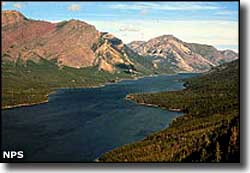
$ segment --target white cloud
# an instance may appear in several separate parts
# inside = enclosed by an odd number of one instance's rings
[[[172,34],[178,38],[184,41],[189,42],[206,44],[213,45],[234,45],[238,45],[238,21],[223,21],[219,20],[207,21],[200,21],[196,20],[184,21],[159,20],[158,20],[133,20],[129,21],[89,21],[87,22],[96,26],[98,30],[103,31],[110,32],[117,37],[121,39],[126,43],[136,40],[142,40],[146,41],[150,39],[161,35],[168,34]],[[136,26],[137,32],[123,32],[125,31],[120,29],[125,26]],[[123,35],[126,33],[126,36]]]
[[[54,23],[58,23],[63,21],[61,20],[46,20],[49,22]]]
[[[148,14],[149,13],[148,9],[143,9],[139,12],[141,13],[139,14],[143,16]]]
[[[126,25],[121,27],[120,26],[119,31],[124,32],[137,32],[141,31],[137,28],[132,26]]]
[[[13,6],[18,9],[24,8],[22,7],[24,6],[20,3],[14,3]]]
[[[2,2],[2,6],[6,5],[6,2]]]
[[[68,9],[70,11],[79,11],[80,9],[80,5],[76,4],[73,4],[69,6]]]
[[[214,14],[218,15],[234,15],[238,13],[237,11],[233,11],[226,10],[222,11],[219,11]]]
[[[147,9],[162,10],[215,10],[220,9],[219,7],[211,4],[204,4],[192,2],[174,2],[164,3],[158,2],[160,3],[146,2],[137,2],[139,3],[127,4],[115,4],[108,6],[113,9],[128,10],[143,10]]]

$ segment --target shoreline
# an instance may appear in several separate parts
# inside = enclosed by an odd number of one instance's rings
[[[24,107],[26,107],[38,105],[48,103],[48,96],[51,94],[55,93],[54,89],[53,91],[49,92],[47,92],[49,93],[44,96],[46,96],[46,100],[38,101],[40,102],[27,103],[23,103],[14,105],[6,106],[2,107],[1,110],[5,110],[17,108]]]
[[[128,100],[133,102],[139,105],[145,106],[148,107],[153,107],[158,108],[169,111],[173,112],[177,112],[181,113],[182,111],[181,109],[167,108],[169,109],[160,106],[156,104],[148,103],[144,103],[138,102],[133,99],[134,98],[133,95],[128,94],[125,98],[125,100]]]
[[[38,102],[31,103],[27,103],[19,104],[8,106],[2,107],[2,110],[14,109],[15,108],[26,107],[33,106],[41,104],[48,103],[48,98],[47,100]]]
[[[168,109],[158,106],[160,105],[153,104],[141,103],[137,102],[132,99],[127,98],[127,97],[126,95],[125,99],[132,102],[136,103],[136,104],[148,107],[152,107],[161,109],[166,110],[171,112],[182,113],[184,114],[182,115],[179,116],[182,117],[186,115],[179,109]],[[109,152],[110,152],[115,149],[131,144],[137,142],[142,141],[147,138],[147,137],[151,135],[151,134],[150,134],[146,136],[142,139],[137,141],[135,141],[131,143],[124,144],[115,148],[112,149],[103,153],[92,161],[95,163],[107,163],[105,162],[100,161],[101,156],[103,155]],[[176,118],[173,118],[169,124],[169,125],[173,123],[173,122],[177,120],[175,119],[178,117],[174,117]],[[169,127],[164,127],[164,128],[158,131],[151,133],[156,133],[168,128]]]
[[[56,90],[65,89],[77,89],[100,88],[104,87],[108,85],[114,84],[127,80],[137,80],[148,77],[157,77],[163,75],[176,75],[174,74],[156,74],[158,75],[152,74],[154,75],[144,76],[139,76],[131,78],[127,78],[119,79],[114,82],[107,82],[103,84],[95,85],[91,86],[73,87],[61,87],[53,89],[53,91],[48,93],[47,96],[46,94],[47,99],[42,101],[30,103],[24,103],[13,105],[9,105],[1,107],[1,110],[5,110],[17,108],[24,107],[33,106],[41,104],[48,103],[48,96],[54,93],[56,93]],[[154,105],[156,106],[148,104],[136,103],[146,106],[151,106],[158,107],[160,106]],[[176,74],[178,74],[177,72]]]
[[[161,108],[159,109],[166,110],[172,112],[182,113],[184,114],[179,117],[182,117],[186,115],[182,112],[182,110],[180,109],[170,109],[172,108],[167,109],[163,107],[159,107],[161,106],[155,104],[143,103],[137,102],[134,100],[133,99],[133,95],[129,94],[123,99],[136,103],[134,104],[136,104],[148,107]],[[131,144],[132,143],[129,143],[125,144],[121,146],[119,146],[103,153],[99,156],[93,160],[93,162],[100,163],[106,163],[104,162],[100,162],[100,159],[104,154],[109,152],[117,148],[119,148],[123,146]],[[169,124],[169,125],[175,121],[176,121],[177,116],[176,118],[175,116],[175,118],[173,118]],[[141,141],[147,138],[150,134],[146,136],[142,139],[138,141]],[[159,131],[166,129],[166,127],[162,129]],[[183,89],[180,90],[182,90],[186,88],[185,86]],[[158,130],[157,132],[153,132],[155,133],[159,132]]]
[[[179,74],[177,73],[175,74],[153,74],[146,76],[138,76],[131,78],[127,78],[119,79],[114,82],[111,82],[109,81],[105,83],[97,85],[90,86],[74,87],[63,87],[55,88],[50,92],[46,95],[47,99],[42,101],[30,103],[24,103],[13,105],[9,105],[1,107],[1,110],[5,110],[12,109],[16,108],[25,107],[33,106],[42,104],[50,102],[48,100],[48,96],[54,93],[56,93],[56,90],[65,89],[81,89],[96,88],[100,88],[104,87],[108,85],[116,84],[123,81],[128,80],[137,80],[148,77],[157,77],[163,75],[174,75]],[[149,104],[144,103],[140,103],[136,102],[136,103],[144,106],[155,107],[159,107],[159,105]],[[127,98],[127,96],[132,96],[128,94],[126,97],[127,100],[134,101],[131,99]],[[180,112],[182,111],[175,111],[175,109],[172,109],[168,111]]]
[[[1,107],[1,110],[7,110],[16,108],[32,106],[43,104],[48,102],[48,96],[54,93],[56,93],[56,90],[65,89],[76,89],[99,88],[105,87],[105,86],[118,83],[123,81],[126,80],[136,80],[141,79],[147,77],[156,77],[160,75],[150,75],[148,76],[138,76],[131,78],[127,78],[119,79],[114,82],[111,82],[109,81],[102,84],[90,86],[74,87],[63,87],[55,88],[50,92],[46,95],[47,99],[38,102],[28,103],[24,103],[13,105],[9,105]],[[168,75],[175,75],[173,74],[165,74]]]
[[[127,94],[125,98],[125,100],[131,101],[139,105],[150,107],[154,107],[159,108],[165,110],[167,110],[173,112],[182,112],[182,111],[181,109],[171,108],[167,108],[169,109],[160,106],[156,104],[148,103],[146,103],[138,102],[134,100],[134,95],[137,93],[130,94],[132,93],[128,94]],[[187,86],[185,86],[185,82],[184,81],[182,85],[183,87],[183,88],[177,91],[181,91],[187,89]],[[169,91],[164,91],[167,92]],[[141,94],[140,92],[139,94]]]

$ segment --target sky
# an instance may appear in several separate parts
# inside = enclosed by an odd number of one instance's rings
[[[27,18],[57,22],[73,19],[79,19],[95,26],[100,31],[112,33],[126,43],[137,40],[147,41],[148,40],[155,37],[166,34],[171,34],[184,41],[188,42],[208,44],[212,45],[219,49],[231,49],[238,52],[238,2],[220,2],[216,1],[204,2],[157,2],[155,1],[139,2],[76,2],[72,1],[68,2],[6,2],[2,2],[2,10],[17,10],[24,14]]]

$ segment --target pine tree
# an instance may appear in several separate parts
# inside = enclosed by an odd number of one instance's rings
[[[220,145],[218,141],[216,144],[216,157],[215,161],[218,162],[220,162],[221,158],[221,154]]]
[[[231,127],[231,134],[229,142],[228,151],[228,153],[229,155],[234,154],[236,146],[237,146],[236,143],[237,145],[238,132],[237,127],[233,127],[232,129]]]
[[[201,153],[200,160],[201,162],[205,162],[206,161],[207,153],[206,149],[204,148],[203,148]]]

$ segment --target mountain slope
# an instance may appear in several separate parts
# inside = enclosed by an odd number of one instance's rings
[[[185,84],[187,88],[181,91],[159,92],[161,93],[129,94],[128,98],[138,103],[155,105],[165,109],[174,110],[180,110],[186,114],[174,120],[169,127],[161,131],[148,136],[144,140],[123,146],[106,153],[98,159],[102,162],[240,162],[239,115],[239,101],[238,97],[239,85],[239,61],[237,60],[214,68],[210,71],[198,77],[187,80]]]
[[[68,87],[85,87],[98,86],[108,82],[112,82],[126,78],[132,78],[143,75],[152,74],[153,70],[151,61],[139,61],[142,59],[139,55],[129,48],[120,40],[111,34],[99,32],[95,27],[82,21],[76,20],[72,20],[54,23],[29,19],[17,11],[2,11],[2,42],[3,46],[2,53],[2,108],[6,108],[16,106],[33,104],[47,101],[49,93],[53,91],[57,88]]]
[[[136,53],[128,47],[119,39],[109,33],[101,33],[98,42],[93,45],[91,49],[95,52],[96,58],[94,64],[95,65],[99,66],[99,69],[106,71],[113,72],[117,71],[121,72],[122,71],[127,72],[132,74],[139,73],[150,73],[154,70],[152,66],[151,61],[146,61],[142,62],[138,61],[138,57],[142,58]],[[148,64],[150,64],[151,68],[152,69],[144,67]]]
[[[146,42],[137,41],[131,42],[128,46],[136,52],[141,55],[147,57],[152,57],[152,62],[156,68],[162,68],[165,66],[171,68],[177,72],[183,71],[188,72],[201,72],[209,70],[210,68],[221,64],[225,62],[229,62],[238,58],[238,55],[232,51],[227,50],[225,51],[219,51],[212,46],[192,43],[187,43],[180,40],[172,35],[164,35],[151,39]]]
[[[11,11],[2,11],[2,56],[2,93],[3,97],[2,102],[2,107],[24,104],[35,103],[47,100],[47,95],[56,88],[67,87],[72,87],[95,86],[111,81],[116,81],[123,78],[133,78],[152,74],[171,73],[185,71],[199,72],[208,69],[216,64],[196,53],[192,53],[191,49],[197,52],[201,50],[194,45],[190,48],[183,43],[172,36],[166,36],[163,38],[159,38],[160,42],[153,39],[149,43],[141,42],[137,42],[137,46],[135,51],[111,34],[98,31],[94,26],[82,21],[76,20],[63,21],[58,23],[52,23],[44,21],[33,20],[26,17],[18,11]],[[141,49],[146,46],[148,50],[140,55],[136,52]],[[234,58],[235,54],[231,52],[224,52],[224,54],[230,58]],[[157,47],[160,43],[164,43],[160,51]]]
[[[51,60],[56,60],[58,66],[67,66],[77,68],[99,66],[99,70],[107,71],[112,73],[120,71],[121,68],[117,68],[116,66],[125,67],[123,70],[131,71],[132,70],[136,71],[136,66],[141,67],[140,63],[133,60],[133,56],[139,56],[135,53],[131,53],[133,51],[122,43],[122,41],[108,33],[101,33],[93,26],[82,21],[76,20],[63,21],[55,24],[49,22],[30,20],[17,11],[2,11],[2,29],[3,27],[2,36],[3,34],[2,42],[4,46],[2,53],[3,60],[17,61],[17,59],[22,59],[25,63],[28,59],[37,63],[42,59]],[[134,69],[130,69],[129,66],[133,66]]]
[[[66,66],[58,67],[56,60],[50,61],[42,58],[38,64],[28,59],[24,64],[20,59],[15,63],[8,61],[2,61],[2,97],[1,104],[2,108],[7,108],[16,107],[24,105],[30,105],[48,101],[48,94],[60,88],[70,88],[91,87],[100,86],[108,82],[114,82],[118,80],[128,78],[132,78],[131,74],[122,73],[118,74],[114,74],[104,71],[100,71],[95,67],[87,67],[78,69]]]
[[[9,11],[2,11],[2,24],[1,22],[2,28],[2,56],[4,52],[5,53],[8,54],[13,52],[13,49],[16,49],[16,47],[19,47],[24,44],[28,44],[31,40],[38,39],[49,32],[54,31],[56,27],[55,24],[49,23],[50,22],[38,21],[34,21],[29,19],[24,16],[19,12],[15,11],[11,11],[7,10]],[[11,57],[11,59],[16,60],[17,56],[16,55]]]
[[[238,54],[230,50],[228,50],[218,51],[215,47],[208,45],[199,44],[195,43],[185,43],[185,44],[188,48],[194,52],[198,53],[199,54],[217,66],[226,62],[229,62],[238,58]]]
[[[3,52],[4,57],[8,57],[8,59],[16,61],[19,58],[25,61],[30,60],[37,62],[42,58],[49,60],[57,59],[58,65],[64,65],[78,68],[80,67],[91,66],[95,58],[95,54],[91,51],[90,46],[99,38],[99,33],[94,26],[79,21],[73,20],[56,24],[54,24],[47,22],[40,22],[27,19],[25,20],[17,20],[14,26],[8,22],[6,25],[4,23],[5,28],[2,33],[3,37],[3,43],[6,48]],[[21,14],[17,12],[8,11],[7,15],[2,15],[3,20],[8,19],[16,13]],[[9,41],[8,36],[17,33],[20,31],[22,32],[11,40],[15,40],[13,42]],[[47,28],[48,26],[52,26],[42,34],[35,29],[38,28]],[[16,20],[13,16],[12,20]],[[34,33],[36,34],[30,34],[30,32]],[[7,12],[2,12],[5,14]]]

